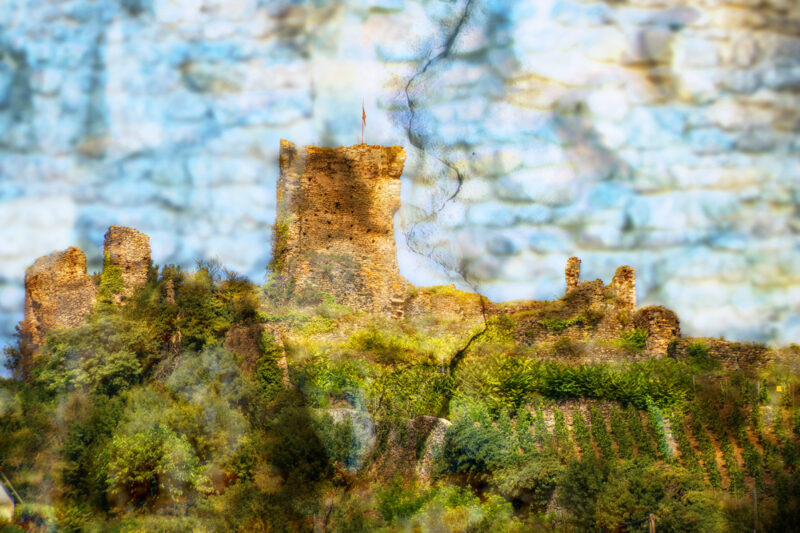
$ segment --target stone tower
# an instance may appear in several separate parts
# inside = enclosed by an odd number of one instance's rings
[[[393,218],[400,205],[400,178],[406,158],[402,147],[371,146],[363,144],[339,148],[299,147],[282,139],[280,150],[280,177],[277,188],[277,214],[273,243],[273,271],[294,284],[295,295],[308,287],[330,293],[341,303],[359,310],[392,315],[403,298],[408,284],[400,275],[397,263]]]
[[[142,286],[146,281],[151,260],[151,252],[149,236],[131,228],[119,226],[111,226],[105,235],[104,244],[104,251],[108,256],[111,264],[120,268],[124,284],[123,297],[130,297],[137,288]]]
[[[33,350],[41,346],[46,332],[55,327],[74,327],[83,323],[86,315],[92,310],[97,298],[97,290],[92,278],[87,272],[85,255],[79,248],[71,247],[63,251],[58,251],[39,258],[25,272],[25,314],[21,326],[23,340],[29,350]]]
[[[633,267],[625,265],[618,267],[612,279],[611,286],[619,308],[632,312],[636,310],[636,299],[635,276],[635,271]]]
[[[577,289],[580,284],[580,272],[581,260],[576,257],[569,257],[565,270],[566,288],[566,292],[568,293],[575,289]]]

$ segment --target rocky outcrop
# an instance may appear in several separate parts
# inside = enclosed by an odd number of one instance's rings
[[[295,291],[310,288],[330,293],[341,303],[355,309],[391,315],[396,314],[397,304],[404,298],[408,283],[400,276],[397,262],[393,218],[400,205],[400,179],[406,154],[401,147],[368,146],[364,144],[338,148],[300,147],[282,139],[280,157],[280,177],[277,188],[277,215],[273,243],[273,271],[295,286]]]
[[[645,329],[648,333],[645,346],[645,352],[652,356],[659,357],[667,356],[667,350],[671,342],[680,336],[680,324],[677,315],[672,311],[662,306],[648,306],[637,311],[633,318],[634,328]]]
[[[39,258],[25,272],[25,317],[21,324],[22,339],[28,348],[34,350],[42,345],[46,332],[56,327],[74,327],[83,323],[87,314],[92,310],[97,298],[97,289],[91,277],[87,272],[85,255],[79,248],[71,247],[63,251],[58,251]]]
[[[122,296],[126,298],[131,296],[137,288],[143,286],[146,282],[151,261],[150,237],[132,228],[117,226],[111,226],[105,236],[104,251],[108,256],[111,264],[120,269],[124,284]]]

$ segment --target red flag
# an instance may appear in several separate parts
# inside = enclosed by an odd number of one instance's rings
[[[364,144],[364,133],[366,122],[366,115],[364,105],[364,101],[362,98],[362,144]]]

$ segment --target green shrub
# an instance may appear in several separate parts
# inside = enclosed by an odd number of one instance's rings
[[[611,409],[610,420],[611,432],[617,445],[621,459],[629,459],[633,457],[633,442],[626,423],[625,416],[617,407]]]
[[[394,481],[378,490],[377,494],[378,510],[385,521],[391,523],[408,519],[422,507],[431,495],[426,491],[422,490],[414,485],[404,486],[403,482],[399,479],[395,479]]]
[[[177,435],[163,425],[158,425],[145,432],[138,432],[131,435],[125,434],[115,435],[108,446],[106,455],[109,492],[112,499],[122,502],[138,502],[151,501],[160,496],[172,500],[180,498],[187,490],[204,486],[207,481],[202,478],[198,461],[185,437]]]
[[[631,330],[623,330],[620,334],[617,344],[620,347],[631,352],[641,352],[645,347],[649,332],[644,329],[639,328]]]

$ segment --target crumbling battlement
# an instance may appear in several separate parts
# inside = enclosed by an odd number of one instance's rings
[[[104,253],[108,255],[111,264],[120,269],[124,283],[123,296],[130,297],[136,289],[142,286],[146,281],[151,260],[150,237],[134,229],[120,226],[111,226],[105,235],[104,246]]]
[[[667,355],[667,351],[670,344],[674,340],[680,337],[680,326],[678,317],[674,312],[662,306],[648,306],[637,311],[633,317],[633,323],[635,328],[643,329],[648,332],[645,348],[647,352],[654,356],[661,357]]]
[[[85,315],[91,311],[97,299],[97,289],[91,277],[87,272],[85,255],[79,248],[71,247],[63,251],[58,251],[37,259],[34,264],[26,269],[25,280],[25,315],[21,325],[22,339],[30,350],[41,346],[46,332],[55,327],[74,327],[83,323]]]
[[[74,246],[66,250],[54,252],[49,255],[40,257],[26,270],[25,283],[25,314],[20,326],[25,353],[33,352],[43,344],[45,333],[55,327],[75,327],[81,325],[96,303],[98,290],[95,280],[87,273],[85,253]],[[146,281],[150,260],[149,237],[133,229],[119,226],[111,226],[105,236],[104,253],[108,255],[111,264],[120,269],[124,284],[121,296],[129,296]]]
[[[633,312],[636,308],[635,269],[632,267],[624,265],[618,267],[612,279],[610,286],[613,296],[616,300],[616,304],[621,309]]]
[[[569,257],[565,270],[566,286],[566,292],[569,293],[578,287],[580,283],[580,270],[581,260],[576,257]]]
[[[397,262],[393,218],[400,205],[400,179],[406,155],[401,147],[368,146],[364,144],[338,148],[300,147],[282,139],[280,151],[280,176],[277,188],[277,217],[273,239],[273,271],[298,290],[308,287],[330,293],[341,303],[356,309],[392,315],[401,312],[408,283],[400,276]]]

